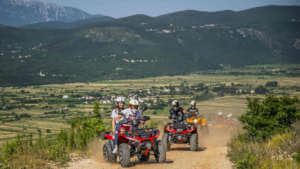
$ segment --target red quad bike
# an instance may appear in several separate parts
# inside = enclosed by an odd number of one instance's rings
[[[170,149],[172,143],[179,144],[190,144],[190,150],[193,151],[197,151],[198,147],[198,138],[197,127],[195,123],[189,123],[188,120],[179,122],[175,120],[174,119],[173,123],[169,123],[164,126],[164,134],[162,140],[163,143],[167,150],[171,150]]]
[[[166,149],[160,140],[157,139],[160,133],[158,129],[150,128],[138,128],[140,121],[146,121],[150,119],[148,116],[144,116],[143,119],[133,120],[122,120],[120,123],[120,128],[118,138],[118,154],[112,154],[114,138],[111,134],[105,134],[104,138],[108,140],[103,146],[103,155],[105,160],[109,162],[116,162],[119,155],[120,163],[122,167],[129,167],[131,164],[130,159],[136,155],[140,161],[144,162],[149,160],[151,154],[153,154],[157,162],[164,162],[166,159]]]

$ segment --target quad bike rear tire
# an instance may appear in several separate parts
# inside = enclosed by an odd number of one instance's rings
[[[110,143],[108,142],[106,142],[103,146],[103,153],[102,151],[104,159],[104,160],[108,162],[112,162],[110,163],[116,162],[116,158],[117,159],[115,154],[112,153],[113,149],[112,151],[112,147]]]
[[[196,133],[192,134],[192,135],[190,139],[190,150],[193,151],[197,151],[198,147],[198,135],[199,134]]]
[[[157,153],[156,151],[155,156],[156,162],[161,163],[166,161],[166,148],[164,144],[160,141],[157,143]]]
[[[171,147],[171,145],[168,139],[168,134],[164,133],[162,139],[163,144],[167,152],[168,151],[169,151]]]
[[[119,151],[120,163],[122,167],[129,167],[131,165],[130,158],[130,148],[128,144],[123,143],[119,145]]]

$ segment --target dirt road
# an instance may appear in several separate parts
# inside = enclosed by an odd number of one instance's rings
[[[227,149],[226,145],[230,138],[233,133],[224,127],[211,127],[210,132],[208,136],[199,136],[199,142],[200,150],[196,152],[190,151],[188,145],[172,145],[171,150],[167,152],[167,161],[164,163],[156,163],[153,156],[148,163],[141,163],[134,159],[135,164],[131,169],[151,169],[155,168],[170,169],[231,169],[232,167],[230,161],[226,158]],[[92,144],[90,150],[91,158],[82,159],[73,161],[69,163],[68,169],[122,169],[118,163],[114,164],[111,164],[104,161],[101,155],[101,152],[96,150],[101,150],[101,145],[97,144]]]

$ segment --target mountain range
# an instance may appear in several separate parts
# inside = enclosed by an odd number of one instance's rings
[[[114,19],[114,18],[108,16],[98,15],[94,15],[86,19],[82,20],[78,20],[71,22],[53,21],[47,22],[43,22],[31,24],[29,24],[22,26],[22,28],[35,29],[68,29],[75,28],[83,26],[85,26],[102,22],[110,21]]]
[[[21,85],[94,81],[108,79],[120,79],[167,75],[185,74],[210,69],[220,69],[225,66],[240,67],[248,65],[269,64],[300,64],[300,6],[266,6],[240,11],[230,11],[206,12],[190,10],[177,12],[156,17],[151,17],[144,15],[136,15],[102,22],[86,20],[85,24],[74,25],[69,28],[63,28],[47,23],[41,23],[23,27],[0,26],[0,86]]]
[[[86,19],[90,18],[94,16],[83,11],[75,8],[58,6],[52,3],[46,3],[41,1],[31,0],[0,0],[0,24],[12,26],[21,26],[29,24],[44,22],[72,22]],[[103,16],[105,20],[107,18]]]

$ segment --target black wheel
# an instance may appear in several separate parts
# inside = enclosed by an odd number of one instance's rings
[[[165,148],[167,151],[170,150],[171,145],[168,139],[168,134],[164,133],[163,137],[162,138],[163,146],[164,144]]]
[[[157,162],[161,163],[166,161],[166,148],[164,144],[160,141],[157,143],[157,150],[155,154],[155,158]]]
[[[110,162],[116,162],[116,154],[115,156],[112,152],[112,147],[110,143],[108,142],[104,144],[103,147],[103,156],[105,161]]]
[[[130,165],[130,148],[128,144],[123,143],[119,145],[119,151],[120,163],[122,167],[129,167]]]
[[[190,150],[193,151],[197,151],[198,147],[198,135],[199,134],[196,133],[192,134],[192,135],[190,139]]]
[[[149,161],[150,157],[150,153],[149,152],[147,156],[143,154],[141,155],[139,155],[138,159],[139,157],[139,161],[144,162]]]

